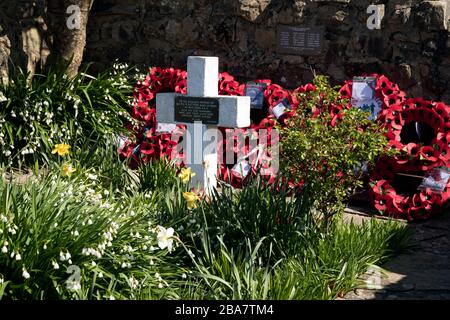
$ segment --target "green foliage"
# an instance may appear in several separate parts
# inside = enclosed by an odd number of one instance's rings
[[[186,232],[200,234],[204,228],[207,228],[215,250],[219,247],[216,237],[223,237],[223,241],[226,246],[239,250],[247,245],[242,239],[248,239],[252,246],[264,238],[262,253],[272,251],[275,259],[283,258],[294,255],[314,233],[318,232],[317,223],[312,217],[312,205],[314,201],[312,190],[305,188],[303,193],[290,198],[285,187],[279,182],[274,184],[280,186],[278,191],[263,185],[262,180],[255,180],[242,190],[238,191],[225,184],[221,185],[221,190],[212,194],[206,203],[186,216],[185,206],[181,195],[177,197],[180,201],[165,202],[165,212],[172,212],[171,221],[184,221],[177,228],[181,227]]]
[[[131,170],[119,159],[113,137],[109,136],[102,140],[86,137],[81,138],[64,159],[55,154],[46,154],[49,159],[47,167],[36,168],[37,175],[23,182],[8,169],[9,178],[0,180],[0,299],[274,299],[333,299],[358,285],[358,277],[372,265],[381,263],[389,256],[405,248],[409,241],[409,233],[405,226],[394,222],[382,223],[372,222],[361,225],[347,225],[333,220],[326,231],[320,226],[321,216],[316,214],[316,184],[305,184],[301,193],[290,194],[281,182],[269,188],[257,179],[238,192],[225,184],[221,186],[221,191],[201,198],[196,209],[189,210],[183,193],[190,188],[177,177],[177,168],[165,161],[153,162],[136,170]],[[174,228],[173,251],[159,248],[158,238],[159,226]],[[62,168],[68,162],[77,170],[70,176],[63,175]]]
[[[281,181],[270,187],[256,179],[240,192],[223,183],[220,191],[201,198],[197,208],[189,208],[183,193],[190,190],[177,176],[178,168],[165,160],[155,161],[132,170],[118,158],[115,135],[123,130],[123,120],[130,120],[127,111],[131,89],[126,68],[117,64],[114,69],[94,77],[82,72],[72,79],[65,77],[64,68],[55,68],[45,75],[30,76],[20,72],[11,76],[9,84],[0,84],[0,164],[9,166],[3,169],[0,185],[0,299],[322,299],[332,299],[355,287],[359,275],[372,265],[383,262],[390,255],[403,249],[409,241],[409,234],[405,226],[395,223],[368,223],[361,226],[343,224],[329,218],[343,207],[345,197],[361,184],[361,176],[353,169],[364,161],[372,162],[383,150],[386,142],[379,129],[367,120],[367,114],[354,109],[342,110],[342,118],[330,127],[334,115],[329,107],[346,103],[323,77],[316,78],[317,91],[300,95],[299,113],[282,132],[281,162],[283,182],[293,174],[296,182],[305,181],[299,193],[292,194]],[[175,250],[160,249],[162,227],[176,229],[171,240]],[[34,166],[35,176],[23,180],[10,166]],[[55,144],[63,142],[71,146],[70,153],[63,158],[50,152]],[[69,176],[63,169],[69,165],[75,170]],[[321,112],[315,117],[310,116],[318,107]],[[326,221],[327,229],[322,228],[321,221]]]
[[[290,119],[287,127],[279,128],[281,132],[280,163],[281,171],[295,176],[297,182],[305,181],[315,189],[316,208],[323,217],[327,225],[331,216],[342,211],[345,206],[345,199],[357,189],[362,186],[363,178],[360,168],[362,164],[367,163],[370,167],[378,156],[384,153],[387,142],[382,130],[375,124],[368,120],[368,114],[356,108],[346,108],[349,102],[341,98],[337,89],[330,86],[326,77],[322,76],[317,76],[314,81],[317,90],[299,94],[300,103],[296,116]]]
[[[75,147],[80,139],[88,137],[95,141],[103,141],[105,137],[115,133],[123,132],[124,119],[130,119],[127,108],[130,102],[131,82],[128,76],[129,72],[124,65],[115,64],[114,69],[100,74],[96,77],[88,75],[86,70],[78,74],[73,78],[68,78],[65,73],[65,67],[60,66],[52,69],[45,75],[36,74],[32,77],[20,70],[10,76],[9,84],[0,84],[0,163],[17,166],[33,164],[37,161],[41,163],[48,163],[50,151],[54,145],[63,142]]]
[[[263,246],[268,238],[263,238],[253,245],[248,237],[241,239],[242,245],[240,249],[226,245],[222,236],[217,237],[219,245],[214,247],[206,231],[201,236],[201,244],[195,252],[198,256],[196,265],[197,275],[201,281],[194,291],[186,298],[205,299],[242,299],[297,300],[334,299],[361,285],[358,277],[376,264],[382,263],[392,254],[408,248],[410,233],[406,226],[396,222],[381,223],[372,221],[359,226],[352,224],[346,225],[338,223],[326,234],[317,234],[302,243],[295,255],[280,259],[273,259],[274,251],[272,246]],[[393,244],[392,239],[400,236],[403,241]]]
[[[167,286],[170,282],[175,289],[186,269],[176,266],[176,254],[168,255],[167,250],[157,250],[155,212],[155,199],[142,193],[128,196],[120,192],[111,193],[97,182],[101,174],[94,176],[89,172],[79,172],[76,176],[69,178],[53,174],[35,179],[30,179],[23,185],[1,182],[0,187],[0,276],[4,283],[8,283],[3,293],[3,298],[14,299],[47,299],[51,298],[104,299],[136,299],[146,297],[156,299],[163,298],[178,298],[178,293]],[[80,290],[74,289],[74,284],[79,285]],[[71,286],[70,280],[76,281]]]

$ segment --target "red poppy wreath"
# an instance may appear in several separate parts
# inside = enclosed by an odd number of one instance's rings
[[[450,151],[449,116],[450,107],[444,104],[425,100],[421,98],[408,99],[400,104],[394,104],[380,113],[378,120],[387,130],[386,136],[389,140],[389,146],[397,151],[396,155],[389,159],[380,159],[371,177],[372,183],[372,197],[375,208],[393,216],[410,220],[427,218],[432,215],[440,212],[449,195],[448,183],[441,192],[432,191],[429,187],[422,190],[418,188],[425,175],[433,168],[441,167],[445,168],[449,167]]]
[[[151,69],[145,79],[137,83],[135,87],[131,115],[137,121],[126,126],[133,134],[133,139],[127,139],[120,149],[121,159],[128,159],[131,166],[136,167],[140,164],[164,157],[177,160],[182,164],[183,154],[177,152],[176,147],[178,141],[172,140],[174,132],[176,137],[181,137],[185,129],[181,124],[166,130],[159,128],[156,119],[155,99],[157,93],[166,92],[174,92],[186,95],[187,83],[187,72],[182,70],[170,68],[164,69],[156,67]],[[246,136],[259,134],[259,129],[265,129],[265,134],[270,137],[272,129],[277,122],[282,123],[292,115],[298,105],[290,92],[268,80],[257,80],[253,82],[263,85],[263,104],[260,110],[255,111],[252,109],[252,124],[250,128],[235,130],[224,128],[219,128],[227,139],[219,145],[219,152],[223,153],[223,159],[230,153],[234,154],[233,164],[222,164],[218,170],[218,177],[229,182],[236,187],[242,187],[244,179],[263,169],[269,183],[273,182],[275,178],[275,172],[271,171],[270,165],[271,155],[267,150],[257,156],[250,158],[255,161],[249,162],[248,155],[255,150],[251,150],[247,139],[238,139],[240,134]],[[225,72],[219,75],[219,95],[244,95],[247,86],[236,81],[233,76]],[[305,91],[315,89],[310,86],[305,86],[296,90]],[[238,166],[248,166],[246,170],[236,170]],[[267,140],[268,147],[275,142]],[[242,155],[246,155],[246,159],[242,159]]]

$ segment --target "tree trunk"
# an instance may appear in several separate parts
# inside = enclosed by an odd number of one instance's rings
[[[86,31],[89,13],[93,0],[49,0],[48,7],[48,12],[52,27],[53,35],[53,44],[52,48],[53,62],[57,59],[62,59],[70,63],[67,70],[68,76],[72,77],[76,75],[83,59],[83,54],[86,43]]]

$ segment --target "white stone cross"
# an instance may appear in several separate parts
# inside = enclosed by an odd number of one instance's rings
[[[156,95],[156,119],[158,123],[170,123],[185,124],[187,128],[187,135],[183,138],[188,140],[184,151],[187,160],[187,164],[195,174],[191,181],[191,186],[200,188],[209,193],[216,187],[217,183],[216,177],[218,161],[217,148],[217,137],[210,132],[217,132],[217,127],[242,128],[250,126],[250,97],[236,96],[218,96],[219,72],[218,57],[211,57],[189,56],[187,66],[187,95],[171,93],[161,93]],[[201,118],[205,121],[195,121]],[[191,106],[189,100],[193,101]]]

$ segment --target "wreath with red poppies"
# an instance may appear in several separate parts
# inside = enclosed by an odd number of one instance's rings
[[[390,147],[398,152],[391,158],[380,158],[372,172],[370,179],[370,192],[373,205],[382,213],[408,220],[426,218],[439,210],[450,195],[448,185],[442,193],[436,193],[429,189],[421,190],[413,189],[403,190],[404,185],[415,185],[410,183],[399,182],[398,175],[418,179],[424,175],[427,170],[438,167],[448,167],[450,159],[450,122],[449,115],[450,107],[440,102],[429,101],[419,98],[407,99],[405,92],[400,90],[398,85],[390,81],[386,76],[373,74],[376,79],[375,95],[381,102],[381,111],[376,121],[385,128]],[[268,140],[266,149],[251,161],[249,155],[255,152],[248,142],[251,135],[259,135],[260,129],[265,129],[265,133],[269,136],[277,123],[285,124],[287,119],[295,113],[303,93],[317,90],[311,83],[290,91],[268,80],[257,80],[253,83],[265,84],[263,106],[257,110],[252,109],[251,115],[252,125],[248,128],[236,129],[219,128],[225,138],[219,146],[218,152],[223,153],[223,159],[231,153],[235,156],[231,164],[221,164],[218,170],[218,177],[236,187],[242,187],[248,177],[255,175],[263,169],[268,183],[272,183],[277,175],[270,168],[271,157],[270,145],[277,142]],[[183,154],[178,153],[176,147],[179,141],[172,140],[174,136],[182,136],[186,127],[178,124],[171,132],[158,132],[156,120],[155,98],[157,93],[170,92],[186,94],[187,72],[179,69],[151,68],[144,81],[136,83],[131,113],[136,122],[128,124],[128,128],[134,133],[134,137],[126,141],[120,150],[121,157],[129,159],[131,166],[136,167],[140,164],[165,157],[171,159],[175,159],[182,164]],[[228,73],[220,73],[218,86],[220,95],[244,95],[247,84],[241,84]],[[351,103],[347,105],[327,105],[324,111],[319,105],[312,110],[312,117],[318,116],[325,111],[333,116],[329,125],[334,126],[342,116],[342,109],[351,107]],[[352,81],[346,81],[340,92],[342,97],[351,99],[352,91]],[[242,161],[246,161],[251,170],[244,176],[234,168]],[[290,107],[281,116],[274,111],[282,101]]]
[[[137,83],[134,91],[131,115],[137,121],[126,126],[133,134],[132,139],[127,139],[120,149],[120,155],[122,159],[128,159],[130,165],[134,168],[141,164],[165,157],[174,160],[182,164],[184,155],[176,150],[179,140],[171,140],[175,137],[182,137],[185,129],[184,125],[179,125],[171,132],[159,132],[156,120],[156,94],[164,92],[173,92],[186,95],[187,83],[187,72],[179,69],[169,68],[164,69],[156,67],[150,69],[149,73],[144,80]],[[236,187],[242,187],[247,177],[254,175],[263,170],[268,183],[272,183],[276,175],[270,167],[271,160],[270,147],[275,142],[268,139],[264,142],[268,147],[256,157],[252,157],[253,161],[249,161],[248,155],[257,150],[250,150],[249,135],[259,135],[260,129],[265,129],[263,134],[270,137],[276,123],[284,123],[295,111],[298,105],[293,94],[279,85],[273,83],[269,80],[257,80],[253,82],[262,84],[266,87],[263,92],[264,98],[263,105],[260,110],[252,110],[251,117],[252,123],[249,128],[235,129],[219,128],[225,138],[218,146],[218,152],[224,153],[223,160],[227,154],[234,153],[234,159],[233,164],[221,164],[218,170],[218,177]],[[241,84],[229,74],[225,72],[219,74],[219,95],[233,95],[244,96],[246,84]],[[237,170],[233,170],[240,160],[245,160],[251,168],[249,174],[244,176]],[[282,101],[287,103],[289,107],[281,116],[274,115],[273,109]],[[298,88],[295,92],[314,90],[313,86],[309,85]],[[240,139],[242,135],[246,137],[244,140]],[[245,159],[241,158],[243,154]]]
[[[378,160],[370,175],[370,192],[373,205],[379,212],[395,217],[409,220],[426,218],[441,211],[443,205],[449,197],[449,183],[442,192],[436,192],[429,188],[419,189],[422,179],[430,169],[441,167],[445,168],[449,167],[450,155],[450,107],[441,102],[428,101],[422,98],[406,98],[404,92],[399,89],[398,85],[393,83],[386,77],[374,75],[377,79],[376,95],[382,102],[381,111],[376,120],[385,129],[389,148],[396,151],[395,155],[391,157],[383,157]],[[343,96],[351,98],[352,82],[348,81],[340,91]]]

